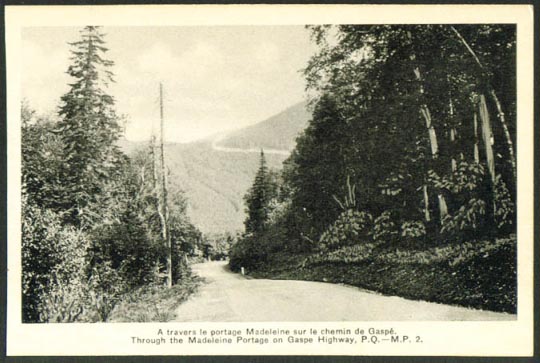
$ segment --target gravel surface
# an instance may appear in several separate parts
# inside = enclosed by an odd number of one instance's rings
[[[175,321],[222,322],[308,321],[450,321],[515,320],[517,315],[469,309],[465,308],[421,301],[415,301],[393,296],[386,296],[354,287],[318,282],[283,280],[250,279],[228,271],[227,260],[193,265],[193,272],[206,279],[199,291],[177,309]]]

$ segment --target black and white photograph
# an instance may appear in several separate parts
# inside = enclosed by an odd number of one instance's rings
[[[18,151],[8,147],[8,154],[16,153],[16,188],[10,187],[9,198],[19,198],[20,217],[16,224],[19,240],[10,240],[8,262],[18,277],[9,276],[9,298],[17,301],[7,317],[21,329],[92,329],[137,327],[142,333],[115,338],[125,344],[157,354],[186,348],[207,350],[214,345],[230,345],[229,349],[266,349],[283,344],[309,352],[315,345],[360,354],[369,343],[379,349],[421,349],[430,338],[401,323],[436,324],[505,324],[531,328],[532,279],[521,274],[520,266],[532,266],[532,216],[526,216],[533,195],[518,186],[533,177],[520,158],[531,158],[519,135],[531,134],[533,121],[523,118],[518,81],[519,47],[516,21],[415,21],[368,23],[305,21],[296,23],[126,24],[90,19],[77,25],[51,24],[18,27],[17,125]]]

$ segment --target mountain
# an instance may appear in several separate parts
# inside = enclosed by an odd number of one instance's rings
[[[260,148],[264,148],[267,165],[271,168],[280,169],[289,152],[294,147],[296,135],[307,125],[308,115],[303,104],[293,106],[275,116],[254,125],[219,138],[183,144],[165,144],[165,154],[167,165],[170,170],[169,182],[176,188],[184,189],[188,202],[188,214],[192,222],[204,233],[231,232],[243,230],[245,215],[243,198],[252,183],[259,165]],[[132,143],[123,139],[119,146],[128,154],[137,148],[147,146],[147,143]]]
[[[206,142],[168,145],[165,149],[166,160],[171,173],[170,182],[178,185],[186,194],[188,201],[188,214],[191,220],[201,231],[209,233],[229,231],[233,232],[242,229],[245,216],[244,210],[243,197],[253,181],[259,162],[259,153],[227,152],[216,150],[212,147],[212,142]],[[286,156],[279,154],[267,154],[266,159],[269,167],[280,168],[282,163]]]
[[[266,120],[253,125],[233,132],[227,135],[216,142],[216,146],[220,147],[246,149],[255,149],[262,148],[272,150],[285,150],[289,151],[293,149],[295,145],[295,140],[301,131],[305,129],[311,116],[307,110],[307,105],[304,101],[288,108],[276,115]]]

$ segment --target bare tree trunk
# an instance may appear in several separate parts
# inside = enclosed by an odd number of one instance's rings
[[[425,183],[423,186],[423,190],[424,208],[424,215],[426,222],[430,222],[431,220],[430,212],[429,207],[429,198],[427,186]]]
[[[433,125],[432,118],[428,107],[424,102],[420,106],[420,112],[424,119],[428,133],[432,155],[432,160],[437,160],[439,151],[436,131]],[[438,196],[438,202],[441,220],[448,214],[448,210],[447,205],[445,199],[443,195],[439,193]],[[418,66],[414,65],[413,71],[417,80],[420,84],[419,89],[421,97],[424,93],[424,88],[422,82],[422,76],[420,70]],[[410,56],[411,61],[415,63],[416,59],[416,55],[413,51]],[[412,40],[412,36],[409,30],[408,35],[409,39]]]
[[[160,155],[162,179],[161,187],[162,206],[160,216],[163,222],[162,235],[164,242],[165,240],[167,254],[166,259],[166,284],[168,288],[172,287],[172,247],[168,222],[168,206],[167,175],[165,164],[164,149],[164,128],[163,105],[163,90],[161,82],[160,84],[160,136]]]
[[[451,158],[451,168],[452,172],[455,172],[457,168],[457,163],[456,159],[454,155],[452,155]],[[456,130],[453,126],[450,131],[450,139],[452,144],[456,143],[455,142],[456,136]]]
[[[516,157],[515,158],[513,143],[511,137],[505,118],[505,114],[503,113],[501,105],[497,96],[495,92],[492,87],[489,92],[496,106],[498,114],[497,115],[501,123],[504,132],[508,150],[513,174],[514,180],[517,180],[517,176]]]
[[[155,136],[156,135],[152,134],[150,143],[151,143],[150,147],[151,161],[152,159],[151,167],[152,171],[153,183],[152,188],[153,186],[154,192],[157,188],[157,170],[156,165],[155,144]]]
[[[493,146],[494,142],[492,130],[491,129],[489,113],[487,109],[486,101],[484,95],[480,95],[478,107],[479,107],[479,114],[481,123],[482,135],[485,147],[486,162],[491,179],[493,185],[495,182],[495,163],[493,150]]]
[[[479,152],[478,137],[478,127],[477,112],[475,109],[474,114],[474,120],[473,118],[474,126],[474,151],[473,149],[475,163],[479,164],[480,162]]]
[[[140,176],[139,178],[140,182],[139,189],[137,195],[137,197],[143,195],[145,187],[146,179],[145,175],[146,171],[146,167],[144,164],[140,169]]]
[[[154,132],[154,130],[152,130],[150,145],[151,162],[152,180],[152,193],[155,197],[154,201],[156,210],[160,221],[160,228],[162,231],[165,225],[165,221],[162,212],[161,202],[161,198],[159,198],[158,185],[158,179],[157,172],[155,147],[156,139]],[[160,259],[158,255],[156,262],[156,276],[159,275],[159,271]]]
[[[450,120],[452,124],[450,131],[450,139],[452,147],[455,148],[456,130],[453,123],[454,121],[454,108],[452,100],[452,98],[450,98],[449,102],[449,106]],[[457,168],[457,162],[455,157],[452,153],[451,160],[451,172],[455,172]]]
[[[489,113],[487,109],[486,100],[484,95],[480,95],[478,107],[479,107],[479,114],[481,123],[482,135],[485,147],[486,162],[490,176],[491,182],[491,199],[492,203],[491,203],[493,214],[496,210],[494,193],[496,180],[495,163],[494,157],[493,148],[494,141],[490,123]]]
[[[487,81],[488,92],[496,106],[497,110],[497,116],[502,126],[505,136],[506,141],[514,179],[515,181],[517,177],[517,171],[515,154],[512,139],[506,123],[505,115],[500,102],[493,87]],[[455,27],[451,26],[452,31],[453,31],[464,46],[471,55],[481,70],[484,73],[484,67],[477,55],[468,43]]]

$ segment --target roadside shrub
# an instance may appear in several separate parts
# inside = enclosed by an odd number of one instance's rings
[[[267,255],[266,249],[261,248],[261,244],[255,236],[249,234],[238,240],[238,242],[232,246],[229,257],[229,265],[232,271],[240,271],[242,266],[248,269],[252,269],[256,266],[266,261]]]
[[[372,258],[374,250],[378,245],[375,243],[363,243],[349,246],[345,246],[338,249],[310,256],[307,261],[308,263],[313,264],[328,262],[332,262],[339,263],[343,262],[348,263],[357,263]]]
[[[442,219],[441,224],[441,232],[447,239],[452,240],[459,239],[466,234],[469,236],[475,236],[480,226],[484,221],[484,217],[486,213],[486,203],[480,199],[472,198],[466,204],[461,206],[457,212],[452,215],[449,214]]]
[[[341,213],[338,218],[320,237],[320,245],[323,250],[333,250],[343,246],[357,244],[367,239],[369,227],[371,226],[372,220],[372,216],[366,212],[361,212],[350,209]]]
[[[495,199],[495,208],[494,215],[498,230],[508,230],[514,225],[515,211],[515,207],[513,202],[509,191],[500,174],[496,176],[494,189]]]
[[[271,214],[271,222],[266,223],[264,229],[255,233],[246,234],[237,240],[231,247],[229,253],[229,265],[232,271],[240,271],[241,267],[245,267],[249,271],[266,262],[269,256],[277,252],[287,250],[291,250],[291,245],[290,241],[287,237],[287,223],[289,214],[288,206],[284,204],[279,204],[281,208],[276,208]]]
[[[421,221],[404,221],[401,226],[401,236],[404,240],[409,241],[417,241],[423,238],[426,234],[426,229],[424,223]]]
[[[22,284],[23,322],[68,322],[81,319],[84,314],[83,309],[87,289],[85,274],[86,260],[88,248],[88,240],[86,235],[72,227],[61,226],[59,216],[49,210],[43,210],[29,203],[27,199],[23,194],[22,205]]]
[[[449,240],[455,240],[467,238],[476,238],[482,235],[493,234],[494,230],[488,224],[494,221],[500,234],[506,234],[511,232],[515,215],[513,202],[510,194],[500,174],[496,176],[494,182],[487,179],[485,168],[480,164],[461,161],[454,172],[448,176],[440,177],[433,171],[429,171],[429,180],[435,188],[446,194],[450,195],[454,205],[450,210],[458,210],[447,216],[442,220],[441,234]]]
[[[175,315],[175,311],[181,303],[188,299],[190,295],[194,293],[200,284],[201,279],[190,275],[171,288],[168,288],[162,285],[145,285],[135,289],[123,295],[107,318],[107,322],[166,322],[174,319]]]
[[[109,315],[122,295],[128,291],[130,285],[124,280],[119,272],[111,267],[111,261],[103,261],[105,262],[93,266],[88,283],[88,304],[92,309],[93,315],[91,318],[92,321],[106,321]]]
[[[375,219],[374,224],[372,235],[373,240],[377,242],[395,242],[399,234],[398,228],[392,218],[390,211],[384,211],[380,216]]]
[[[191,269],[186,261],[184,253],[179,253],[177,249],[177,253],[173,253],[172,260],[173,267],[172,271],[173,277],[173,281],[176,283],[180,283],[181,281],[190,277],[192,273]]]
[[[482,182],[484,178],[485,172],[483,165],[476,163],[468,163],[464,161],[460,161],[457,165],[456,170],[451,175],[442,177],[438,176],[433,170],[429,170],[428,173],[429,180],[435,188],[448,191],[449,193],[456,194],[474,191]]]
[[[118,276],[113,277],[116,282],[122,280],[130,289],[153,281],[156,262],[160,254],[159,247],[149,238],[146,230],[142,222],[133,211],[127,210],[120,220],[109,225],[100,226],[93,230],[91,234],[93,242],[91,265],[94,270],[93,273],[99,276],[103,274],[111,274],[110,269],[114,270]],[[101,264],[105,265],[102,268],[97,266]]]
[[[67,283],[60,279],[50,283],[48,290],[44,293],[40,300],[39,311],[39,321],[50,323],[66,323],[78,321],[93,321],[92,312],[88,309],[87,298],[87,286],[79,280],[75,283]]]
[[[458,244],[449,244],[445,246],[417,250],[403,249],[399,249],[387,252],[376,257],[376,260],[382,262],[390,264],[433,264],[446,262],[450,267],[467,261],[478,256],[486,257],[498,250],[507,246],[512,246],[516,244],[515,234],[509,237],[494,240],[486,240],[471,242],[466,242]]]

